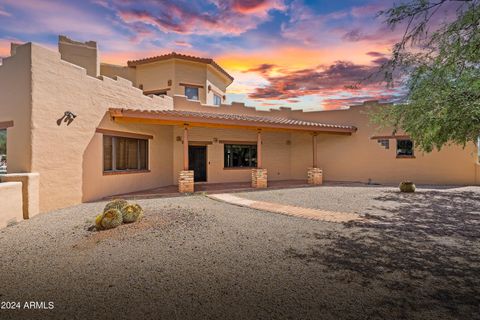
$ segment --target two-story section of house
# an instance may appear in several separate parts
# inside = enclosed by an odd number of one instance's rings
[[[115,76],[120,76],[129,80],[138,88],[142,90],[147,95],[164,95],[172,97],[175,95],[184,95],[190,100],[195,100],[207,105],[220,105],[226,101],[226,89],[233,81],[233,77],[217,64],[213,59],[196,57],[173,52],[168,54],[137,60],[128,61],[127,66],[120,66],[108,64],[101,64],[101,74],[112,77]]]

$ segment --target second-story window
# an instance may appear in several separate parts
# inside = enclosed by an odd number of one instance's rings
[[[220,106],[221,104],[221,96],[216,94],[214,94],[213,100],[213,104],[216,105]]]
[[[195,87],[193,87],[185,86],[185,97],[186,95],[187,99],[194,100],[199,100],[199,88]]]

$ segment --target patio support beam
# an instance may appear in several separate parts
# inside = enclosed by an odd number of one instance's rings
[[[262,168],[262,140],[261,129],[258,129],[257,134],[257,168]]]
[[[189,144],[188,139],[188,124],[185,124],[184,126],[183,139],[183,169],[184,171],[188,171],[189,169],[189,161],[188,148]]]
[[[318,167],[317,156],[317,134],[316,132],[312,134],[312,142],[313,160],[312,166],[313,168],[317,168]]]

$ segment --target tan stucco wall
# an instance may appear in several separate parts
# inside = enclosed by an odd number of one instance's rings
[[[87,75],[84,69],[61,60],[59,54],[33,44],[26,47],[27,51],[31,49],[32,73],[34,86],[32,92],[32,128],[31,133],[32,158],[30,171],[40,172],[40,211],[42,212],[77,204],[81,202],[100,198],[117,192],[125,192],[172,184],[171,167],[165,172],[159,170],[160,165],[154,164],[150,173],[109,176],[103,176],[102,171],[98,169],[98,162],[103,158],[99,135],[94,132],[97,127],[157,135],[152,146],[151,156],[161,153],[157,148],[162,148],[162,140],[171,141],[169,130],[157,131],[153,128],[121,126],[109,120],[105,114],[109,107],[121,107],[153,110],[158,109],[172,109],[172,100],[168,97],[147,97],[138,89],[134,88],[129,81],[119,78],[117,80],[106,77],[95,78]],[[68,127],[64,122],[59,127],[56,122],[66,111],[70,111],[78,116]],[[28,54],[24,56],[13,56],[13,60],[18,60],[20,65],[28,62]],[[15,135],[11,144],[16,144],[29,147],[30,143],[19,144]],[[168,159],[164,165],[168,166]]]
[[[59,36],[58,47],[62,59],[78,66],[85,68],[88,75],[95,77],[100,75],[100,60],[99,53],[96,42],[92,41],[84,42],[80,42],[74,41],[64,36]]]
[[[172,80],[172,84],[175,83],[175,76],[174,72],[175,62],[172,58],[171,60],[163,61],[142,65],[140,65],[135,68],[136,72],[136,81],[135,85],[138,87],[143,84],[143,90],[146,91],[157,90],[161,89],[172,88],[171,86],[168,86],[168,80]],[[176,93],[172,89],[167,91],[167,96],[172,96]]]
[[[0,229],[6,226],[10,223],[21,221],[23,219],[22,200],[22,186],[21,182],[4,182],[0,184],[0,197],[1,201],[0,220]]]
[[[18,173],[14,174],[8,174],[0,176],[0,182],[20,182],[22,186],[23,217],[24,219],[28,219],[33,217],[39,213],[39,173]]]
[[[233,113],[288,118],[292,119],[316,121],[329,124],[355,125],[359,130],[350,136],[344,135],[320,134],[317,139],[317,150],[318,164],[323,170],[324,180],[347,181],[375,182],[384,183],[397,183],[402,180],[410,179],[418,183],[459,184],[478,184],[477,173],[477,146],[472,143],[467,145],[464,149],[458,146],[447,146],[440,151],[424,154],[416,150],[414,159],[396,159],[396,140],[390,139],[390,150],[385,149],[370,137],[383,134],[390,135],[388,131],[379,131],[370,123],[368,113],[372,108],[389,107],[372,102],[365,105],[352,107],[346,110],[307,112],[299,110],[292,111],[288,108],[268,111],[258,111],[251,107],[246,107],[241,103],[234,103],[215,107],[188,100],[180,96],[174,96],[174,108],[178,110],[192,110],[217,113]],[[291,167],[290,174],[291,179],[306,179],[307,168],[312,166],[312,137],[307,133],[291,133],[290,158]],[[269,147],[264,141],[264,149]],[[266,149],[263,156],[268,157]]]
[[[251,178],[251,168],[233,169],[224,169],[224,145],[221,141],[226,141],[251,142],[256,143],[257,135],[257,130],[226,129],[214,128],[191,127],[189,130],[189,143],[202,142],[212,142],[207,147],[207,182],[212,183],[249,181]],[[267,132],[262,133],[263,147],[263,168],[268,169],[269,179],[274,180],[285,180],[291,178],[290,165],[290,148],[287,142],[290,138],[290,133],[286,132]],[[173,148],[174,152],[173,157],[174,164],[173,169],[173,176],[176,177],[179,171],[183,170],[183,141],[177,141],[177,137],[183,138],[183,127],[175,126],[173,136]]]
[[[131,68],[126,66],[122,66],[110,64],[102,63],[100,65],[100,75],[108,77],[115,79],[117,76],[128,80],[131,81],[134,86],[138,87],[136,84],[136,72],[135,68]]]
[[[22,46],[17,47],[15,56],[4,58],[3,63],[0,67],[0,122],[9,121],[14,121],[14,126],[7,129],[7,149],[8,165],[7,169],[9,173],[16,172],[31,172],[31,70],[30,43]]]

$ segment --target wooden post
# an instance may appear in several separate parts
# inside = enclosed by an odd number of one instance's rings
[[[313,151],[313,168],[317,168],[317,137],[317,133],[313,133],[312,137]]]
[[[262,168],[262,144],[261,129],[258,129],[257,134],[257,168]]]
[[[183,142],[183,169],[184,171],[188,171],[189,169],[189,157],[188,153],[189,149],[188,134],[188,125],[186,124],[184,125]]]

